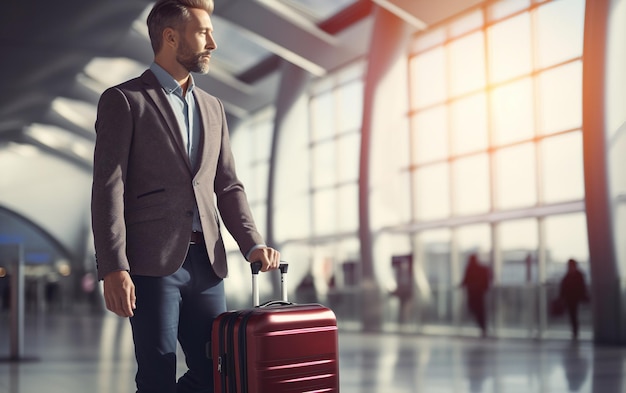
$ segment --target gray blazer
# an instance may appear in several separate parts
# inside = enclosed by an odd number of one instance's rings
[[[202,130],[197,168],[192,168],[182,140],[181,131],[163,90],[154,74],[148,70],[139,77],[108,89],[103,93],[98,104],[91,209],[98,275],[99,279],[116,270],[127,270],[136,275],[161,276],[172,274],[183,264],[189,246],[194,207],[197,203],[209,258],[217,275],[223,278],[228,273],[225,250],[220,232],[219,212],[224,224],[238,244],[242,253],[248,252],[253,246],[265,243],[255,226],[243,186],[236,175],[223,106],[219,100],[196,87],[194,92],[202,123]]]

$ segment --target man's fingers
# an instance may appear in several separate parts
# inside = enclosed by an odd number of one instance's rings
[[[119,307],[117,303],[118,303],[114,297],[110,296],[111,297],[107,297],[106,304],[107,309],[112,312],[120,316],[125,316],[121,314],[121,307]]]
[[[127,317],[131,317],[134,315],[133,308],[129,300],[130,299],[127,299],[122,310],[123,315],[121,315]]]
[[[127,271],[121,271],[119,272],[113,272],[106,276],[104,280],[104,291],[107,309],[122,317],[130,317],[134,315],[133,311],[136,307],[135,286]]]
[[[112,309],[112,304],[110,299],[108,299],[110,298],[105,296],[105,301],[106,309],[110,311],[114,311]]]
[[[269,270],[278,269],[280,262],[280,253],[276,250],[269,247],[265,247],[254,250],[249,260],[256,261],[260,261],[262,264],[261,271],[266,272]]]
[[[271,249],[269,257],[271,266],[272,269],[276,269],[279,267],[280,263],[280,252],[276,251],[278,250]]]
[[[135,289],[134,285],[133,285],[131,293],[131,306],[132,310],[136,309],[136,300]]]
[[[121,316],[127,317],[131,317],[134,315],[133,311],[135,308],[135,297],[134,293],[135,289],[133,283],[130,281],[125,281],[119,293],[119,301]]]
[[[266,255],[267,259],[267,266],[266,271],[269,270],[277,269],[279,267],[280,261],[280,253],[276,250],[269,248],[267,251]]]
[[[133,311],[136,307],[135,301],[136,301],[135,295],[135,291],[134,284],[130,289],[130,291],[126,297],[125,295],[124,302],[124,306],[123,313],[124,311],[124,316],[131,317],[135,314]]]
[[[114,313],[119,316],[124,317],[128,317],[133,315],[129,308],[124,306],[125,298],[121,297],[112,296],[106,299],[106,306],[108,310]]]

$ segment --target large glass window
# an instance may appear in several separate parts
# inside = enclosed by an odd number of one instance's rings
[[[523,75],[528,75],[532,68],[531,22],[529,13],[523,13],[510,19],[505,23],[499,23],[494,25],[488,29],[490,49],[489,55],[490,63],[490,81],[493,83],[499,83]]]
[[[540,127],[538,131],[543,134],[547,134],[580,127],[582,122],[582,85],[580,82],[582,79],[582,62],[577,61],[563,66],[552,69],[542,73],[538,77],[538,81],[539,89],[538,94]],[[580,81],[575,84],[572,81]]]
[[[577,213],[575,214],[555,215],[545,219],[545,234],[547,254],[547,271],[548,281],[557,281],[565,273],[567,260],[572,258],[578,261],[584,271],[588,271],[588,263],[589,255],[587,241],[586,219],[584,213]]]
[[[451,254],[451,231],[447,229],[424,231],[418,238],[418,248],[417,259],[424,262],[424,267],[426,278],[431,290],[431,298],[429,303],[423,305],[422,318],[429,323],[440,324],[448,324],[452,322],[453,310],[453,296],[454,292],[453,288],[459,283],[460,278],[460,274],[452,263]]]
[[[274,112],[271,108],[257,113],[235,129],[231,129],[231,144],[237,167],[237,175],[244,185],[252,213],[257,227],[262,234],[266,237],[267,219],[267,198],[269,170],[269,164],[274,124],[273,120]],[[247,265],[236,242],[227,230],[223,230],[222,234],[229,261],[229,276],[243,279],[230,280],[225,287],[230,307],[246,306],[249,302],[250,286],[245,284],[244,278],[249,276],[250,271],[245,269]],[[261,285],[262,296],[268,296],[269,285]]]
[[[471,254],[477,254],[483,263],[490,264],[489,253],[492,248],[492,239],[490,226],[486,224],[475,224],[461,227],[456,230],[456,239],[458,250],[457,256],[461,262],[460,265],[464,268],[460,271],[463,272]]]
[[[333,186],[337,181],[336,176],[337,164],[336,160],[337,156],[336,152],[337,146],[334,139],[327,139],[316,143],[315,142],[312,154],[313,162],[311,169],[313,176],[313,182],[312,186],[317,189],[320,188]]]
[[[412,141],[415,160],[414,161],[419,164],[426,163],[431,161],[448,159],[449,151],[449,145],[447,131],[447,127],[448,118],[445,106],[438,106],[432,109],[421,112],[413,118],[415,130],[416,134]]]
[[[535,171],[536,165],[535,148],[534,144],[528,143],[523,144],[498,150],[495,155],[496,184],[497,194],[497,207],[500,209],[527,207],[536,204],[537,198],[537,189]]]
[[[416,179],[414,182],[415,187],[414,194],[418,197],[414,198],[415,206],[415,210],[420,220],[428,220],[445,218],[450,215],[449,188],[449,169],[448,165],[442,164],[436,164],[425,167],[416,173]]]
[[[545,203],[575,200],[581,200],[584,196],[582,139],[582,133],[579,131],[544,139],[541,144],[542,151],[543,195]]]
[[[273,131],[273,111],[262,111],[240,127],[232,134],[231,143],[234,155],[237,162],[237,174],[245,186],[248,199],[258,227],[264,229],[266,224],[267,188],[267,180],[269,176],[269,161]]]
[[[456,160],[452,165],[453,175],[453,203],[455,215],[466,215],[484,213],[489,210],[490,202],[490,181],[488,155],[484,154],[479,154]]]
[[[452,95],[456,96],[468,93],[485,87],[485,73],[484,40],[482,32],[476,32],[460,38],[454,41],[449,44],[448,53],[449,60],[451,64],[450,83],[450,91]]]
[[[488,7],[488,11],[491,19],[496,20],[503,18],[525,9],[530,6],[531,0],[517,0],[513,1],[502,1],[496,2],[492,4]]]
[[[497,279],[500,284],[515,284],[519,285],[528,282],[537,282],[538,273],[536,263],[536,253],[538,249],[538,229],[537,220],[533,219],[520,219],[522,220],[505,221],[499,225],[500,244],[501,252],[502,267],[499,271],[499,275]]]
[[[412,73],[412,79],[411,93],[413,97],[414,107],[421,108],[443,102],[447,97],[446,56],[446,52],[444,47],[438,47],[434,49],[426,52],[419,56],[412,59],[412,68],[415,72]]]
[[[560,275],[568,258],[576,258],[584,269],[589,265],[584,210],[584,187],[582,153],[582,49],[585,1],[581,0],[502,0],[488,3],[415,35],[408,62],[410,85],[410,162],[406,164],[412,174],[413,228],[429,277],[437,277],[437,293],[444,293],[438,271],[445,269],[461,272],[470,253],[476,252],[492,267],[495,274],[491,310],[495,313],[490,323],[501,329],[522,329],[525,335],[543,325],[545,307],[538,306],[545,298],[545,284]],[[450,233],[450,242],[446,245],[450,258],[442,258],[423,249],[430,233]],[[438,311],[449,306],[443,295],[438,301]],[[452,321],[464,321],[458,314]]]
[[[488,145],[488,140],[487,103],[485,94],[481,92],[455,101],[450,106],[452,142],[453,153],[460,154],[482,150],[486,149]]]
[[[311,173],[310,191],[312,198],[311,215],[313,232],[312,243],[318,245],[320,241],[325,244],[324,249],[334,249],[333,242],[348,239],[355,239],[358,226],[358,182],[360,154],[360,126],[362,119],[363,85],[358,68],[353,67],[340,72],[316,83],[312,88],[310,101],[311,127],[309,145],[311,161],[309,165]],[[339,269],[343,261],[334,261],[332,269]]]
[[[314,141],[318,141],[330,138],[332,138],[336,130],[335,123],[335,116],[334,98],[331,90],[320,93],[312,98],[310,108],[313,115],[311,119],[312,126],[311,133],[311,139]],[[320,116],[315,116],[315,114],[320,114]]]
[[[533,91],[532,80],[529,76],[518,81],[498,87],[494,88],[491,93],[491,123],[493,138],[492,142],[496,145],[508,144],[531,139],[534,135],[534,124]]]
[[[541,39],[537,40],[538,67],[546,67],[555,64],[568,61],[579,56],[582,52],[583,40],[583,32],[585,0],[562,0],[558,1],[552,1],[536,9],[536,28],[537,36]]]
[[[289,227],[302,225],[298,217],[308,215],[310,230],[299,233],[282,233],[283,249],[280,254],[299,262],[293,271],[297,274],[294,295],[298,302],[320,302],[326,304],[335,311],[342,324],[354,324],[359,320],[358,298],[354,289],[358,287],[360,275],[360,249],[357,229],[359,222],[358,185],[363,97],[362,64],[354,64],[312,83],[307,95],[308,105],[309,129],[307,140],[303,141],[305,152],[294,154],[291,145],[284,145],[291,153],[293,162],[282,164],[290,168],[299,166],[303,168],[301,174],[306,184],[307,204],[281,218],[290,221]]]

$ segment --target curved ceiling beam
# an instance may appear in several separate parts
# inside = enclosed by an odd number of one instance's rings
[[[93,165],[92,161],[79,156],[68,151],[64,149],[55,148],[45,144],[27,135],[23,135],[19,142],[32,145],[49,154],[56,158],[61,159],[61,160],[75,165],[89,174],[91,174],[93,170]]]
[[[0,203],[0,216],[3,215],[10,217],[16,221],[22,223],[50,244],[61,255],[69,260],[78,260],[78,254],[75,250],[71,250],[54,236],[38,224],[27,217],[15,211],[3,206]],[[25,252],[27,252],[29,248],[27,247],[37,242],[25,233],[16,233],[12,232],[10,233],[3,233],[4,236],[11,235],[18,238],[23,238],[23,241],[26,246]],[[10,228],[15,232],[15,227]]]
[[[275,8],[269,8],[271,3],[247,0],[215,0],[215,14],[239,26],[248,38],[279,56],[317,76],[322,76],[326,73],[327,65],[319,63],[314,54],[335,50],[338,44],[332,35],[326,33],[314,25],[306,27],[278,13]]]
[[[76,124],[70,121],[66,118],[54,111],[50,111],[42,117],[40,122],[43,124],[47,124],[58,127],[72,133],[81,138],[87,141],[91,142],[95,142],[95,131],[94,126],[86,128]]]
[[[385,9],[419,30],[422,30],[429,26],[440,22],[452,15],[454,15],[484,2],[484,0],[440,0],[436,1],[422,0],[371,0],[376,4]]]
[[[90,168],[86,168],[83,162],[73,162],[69,159],[59,159],[60,152],[55,149],[49,150],[44,146],[40,149],[27,149],[28,145],[20,144],[7,146],[0,156],[2,164],[17,170],[3,172],[3,181],[0,188],[0,205],[27,218],[53,237],[68,250],[75,251],[84,249],[83,234],[88,226],[89,200],[91,177]]]
[[[7,122],[7,119],[21,119],[26,125],[40,120],[44,113],[48,110],[51,101],[54,97],[47,93],[45,89],[41,89],[12,96],[10,100],[5,97],[0,97],[0,118]],[[0,132],[2,132],[2,128],[0,125]]]

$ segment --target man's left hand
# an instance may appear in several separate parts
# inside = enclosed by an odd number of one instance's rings
[[[251,261],[260,261],[262,264],[261,272],[265,272],[271,270],[278,269],[280,262],[280,252],[272,248],[268,247],[262,247],[255,250],[250,254],[249,259]]]

